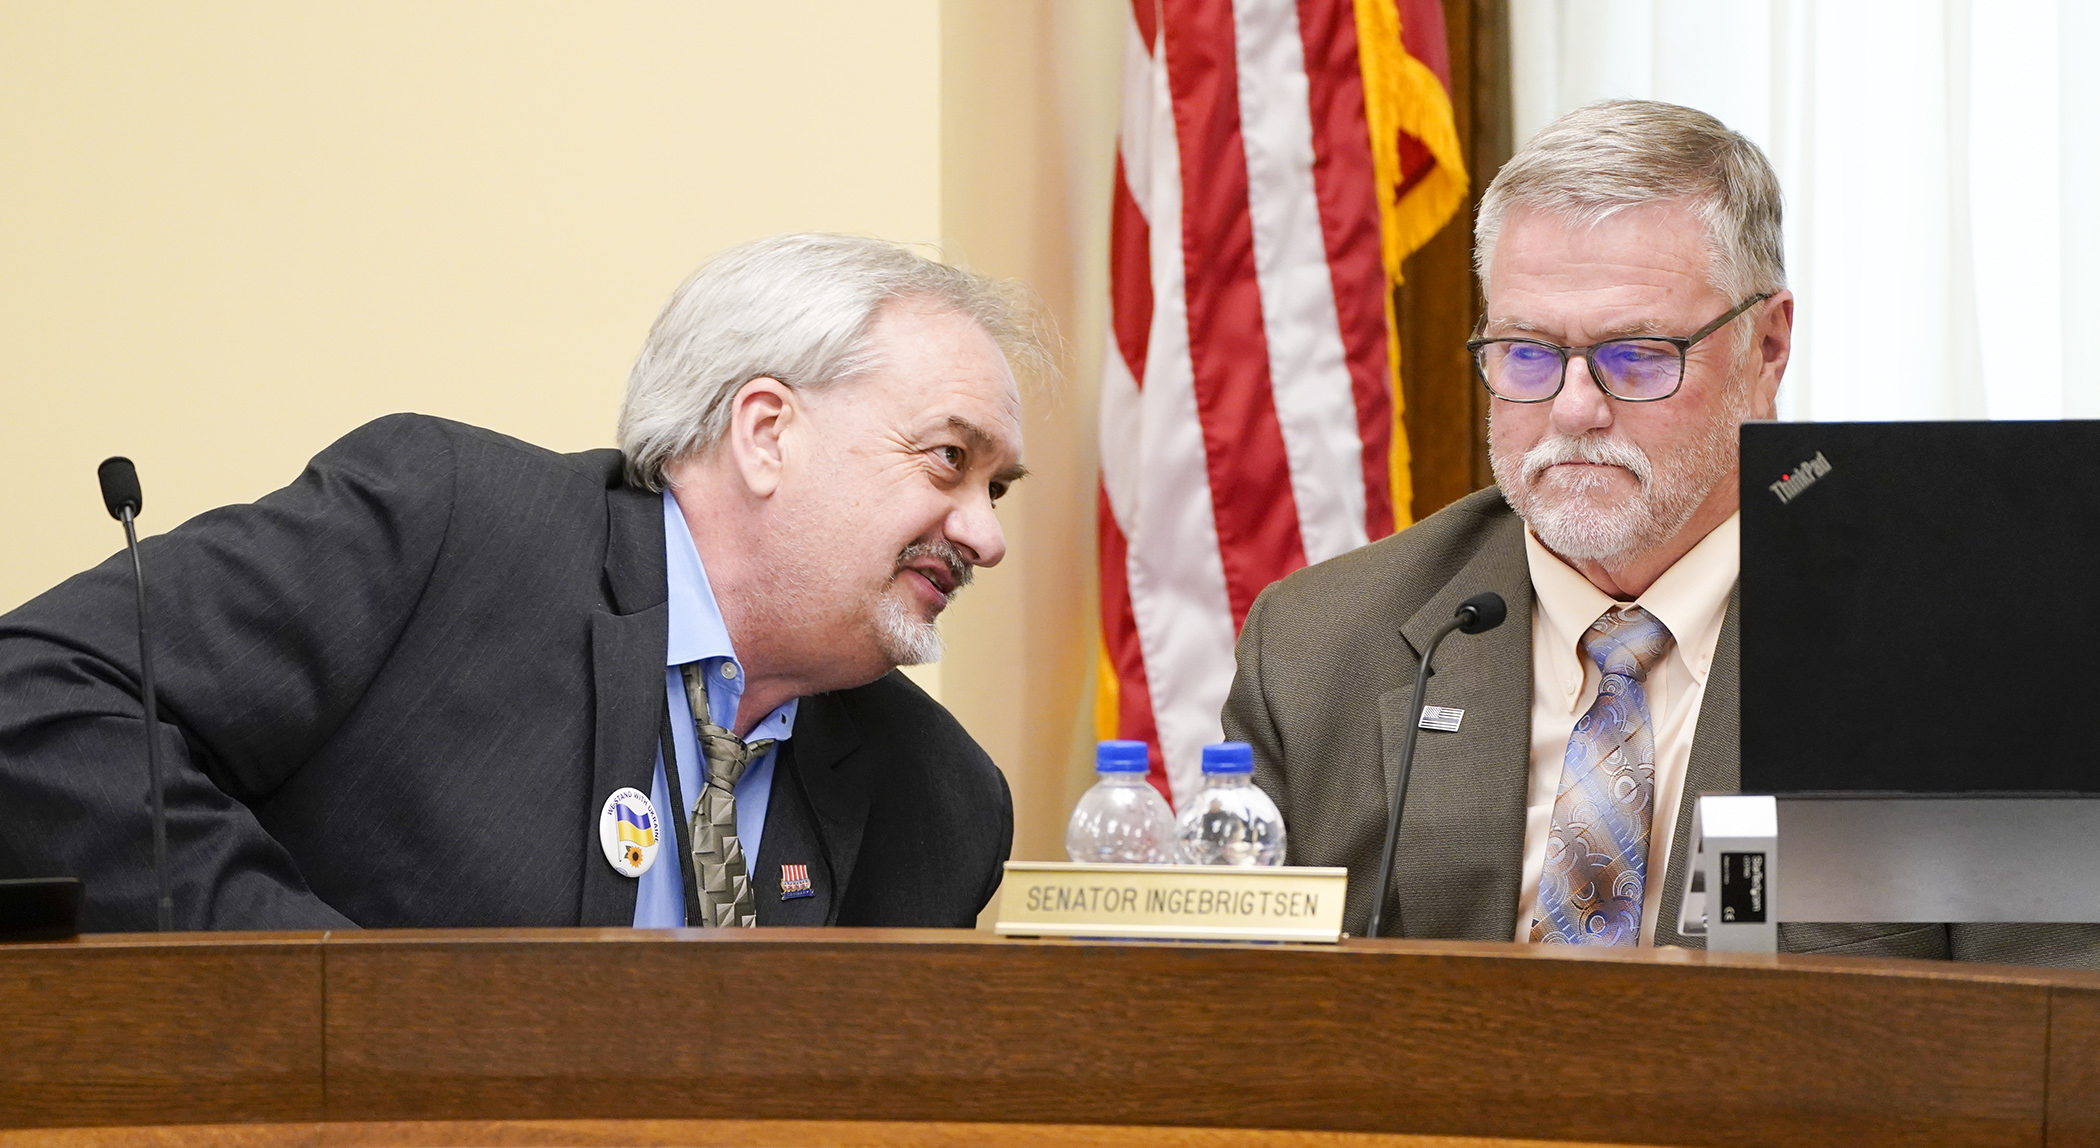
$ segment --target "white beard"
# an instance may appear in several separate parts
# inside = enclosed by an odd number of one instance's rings
[[[948,566],[955,588],[946,596],[950,599],[973,580],[974,571],[951,542],[940,541],[933,543],[914,543],[900,554],[896,570],[883,588],[873,614],[878,648],[891,663],[898,666],[926,664],[940,660],[944,652],[943,640],[934,621],[916,618],[899,593],[896,581],[914,559],[929,555],[939,558]]]
[[[1491,467],[1506,499],[1546,547],[1566,559],[1613,563],[1632,560],[1664,546],[1684,527],[1712,491],[1734,471],[1738,463],[1737,430],[1749,415],[1747,385],[1706,433],[1660,467],[1635,445],[1608,437],[1551,435],[1517,457],[1491,449]],[[1573,461],[1622,467],[1636,479],[1639,489],[1630,497],[1606,502],[1605,489],[1614,476],[1594,471],[1548,471],[1554,466]]]
[[[877,642],[883,656],[894,665],[900,666],[925,664],[939,661],[944,653],[943,641],[935,622],[917,619],[896,593],[885,590],[878,603],[874,615]]]

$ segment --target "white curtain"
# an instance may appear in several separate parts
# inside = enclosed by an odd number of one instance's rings
[[[1798,297],[1795,351],[1779,400],[1782,418],[1816,420],[2100,417],[2100,76],[2100,0],[1510,0],[1516,136],[1520,142],[1560,113],[1603,97],[1651,98],[1702,108],[1758,143],[1772,159],[1785,190],[1788,278]]]

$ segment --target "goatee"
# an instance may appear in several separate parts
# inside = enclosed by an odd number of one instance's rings
[[[874,618],[879,646],[885,658],[897,666],[926,664],[940,660],[945,650],[935,621],[917,617],[895,583],[914,563],[927,557],[938,559],[948,570],[951,588],[943,593],[942,608],[973,579],[974,570],[953,544],[944,540],[931,543],[914,543],[900,552],[893,574],[881,593]]]

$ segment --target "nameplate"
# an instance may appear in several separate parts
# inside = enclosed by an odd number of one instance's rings
[[[1348,869],[1337,867],[1247,867],[1180,865],[1104,865],[1051,862],[1007,862],[995,932],[1004,936],[1067,936],[1191,940],[1252,940],[1336,943],[1340,938]]]

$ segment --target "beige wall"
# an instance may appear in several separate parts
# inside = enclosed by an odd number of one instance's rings
[[[1107,223],[1119,95],[1123,10],[1115,0],[949,0],[943,6],[943,239],[948,252],[986,271],[1024,278],[1040,291],[1068,337],[1069,367],[1063,388],[1030,398],[1026,433],[1031,477],[1017,486],[1002,520],[1017,537],[1011,557],[953,606],[941,684],[944,699],[1007,771],[1014,788],[1017,858],[1063,860],[1063,826],[1072,803],[1092,779],[1092,680],[1097,638],[1094,552],[1097,380],[1106,316]]]
[[[134,457],[146,491],[146,532],[286,483],[321,446],[372,416],[409,409],[463,419],[566,451],[609,444],[625,370],[661,299],[706,254],[742,238],[790,229],[842,230],[936,244],[982,270],[1030,279],[1071,339],[1076,367],[1062,392],[1029,398],[1029,461],[1036,470],[1004,510],[1014,556],[960,600],[948,625],[952,656],[926,676],[1011,775],[1020,819],[1017,856],[1055,857],[1068,798],[1083,784],[1092,640],[1093,413],[1120,25],[1114,0],[880,0],[874,3],[226,3],[14,1],[0,8],[0,544],[0,610],[11,607],[119,547],[122,533],[101,511],[92,470],[109,453]]]

